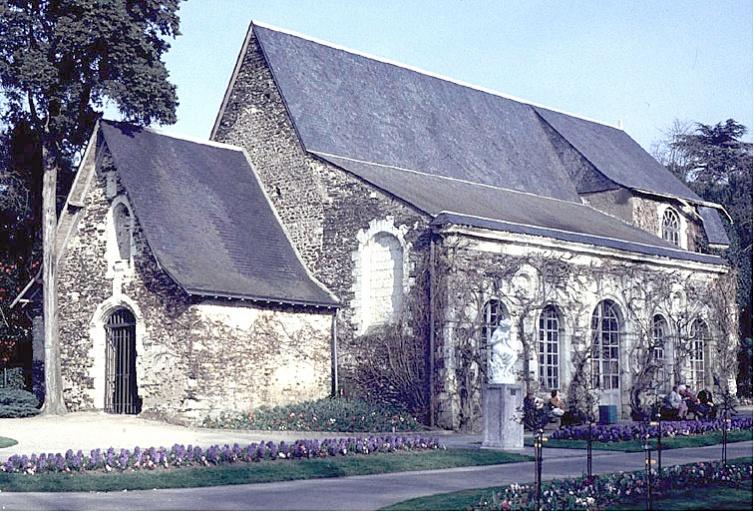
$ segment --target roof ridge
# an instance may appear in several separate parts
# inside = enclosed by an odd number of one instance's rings
[[[576,202],[567,200],[504,187],[476,182],[469,180],[439,175],[407,168],[352,158],[316,150],[306,150],[318,156],[333,157],[355,162],[378,166],[405,172],[408,172],[437,179],[453,181],[471,185],[494,189],[513,193],[536,197],[542,199],[556,201],[572,205],[583,206],[587,206],[582,202]]]
[[[117,121],[106,119],[101,120],[108,124],[123,124],[161,136],[184,141],[213,147],[241,152],[244,149],[239,146],[191,136],[187,135],[171,133],[167,133],[160,128],[148,126],[141,126],[125,121]]]
[[[529,106],[535,108],[540,108],[586,121],[598,124],[621,131],[625,131],[617,125],[552,107],[535,102],[483,86],[474,84],[393,60],[350,48],[342,45],[287,29],[251,19],[251,28],[258,27],[285,34],[334,49],[417,73],[447,82]]]

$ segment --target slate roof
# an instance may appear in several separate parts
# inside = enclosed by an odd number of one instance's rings
[[[709,243],[713,245],[729,246],[730,242],[724,225],[719,212],[717,210],[707,207],[702,207],[698,209],[703,221],[704,227]]]
[[[161,267],[190,294],[331,307],[337,305],[337,300],[308,274],[282,227],[246,156],[240,148],[210,143],[199,143],[168,136],[122,123],[103,121],[99,126],[148,243]]]
[[[451,178],[582,204],[576,187],[550,139],[553,133],[588,162],[611,183],[647,193],[673,197],[697,203],[703,201],[662,166],[622,130],[602,124],[503,96],[499,94],[366,56],[253,23],[252,28],[301,141],[307,151],[320,155],[332,155],[350,164],[345,168],[388,190],[401,190],[399,185],[390,185],[380,173],[388,167],[421,171],[425,177],[424,187],[428,189],[435,184],[429,177]],[[434,196],[434,209],[461,211],[479,209],[478,203],[459,204],[461,197],[472,198],[486,193],[479,191],[461,196],[446,197],[439,191],[427,190],[425,195]],[[723,225],[718,213],[710,210],[705,227]],[[666,244],[659,237],[649,234],[658,248]],[[440,196],[450,201],[441,208],[437,202]],[[531,202],[524,209],[530,214],[535,208]],[[614,227],[615,232],[624,232],[623,227]]]
[[[323,159],[356,175],[434,217],[433,225],[452,223],[552,238],[559,240],[582,243],[650,255],[667,257],[704,263],[721,264],[722,260],[718,256],[702,254],[683,250],[650,233],[581,203],[566,201],[490,186],[484,186],[459,180],[435,176],[414,171],[383,166],[330,155],[318,154]]]

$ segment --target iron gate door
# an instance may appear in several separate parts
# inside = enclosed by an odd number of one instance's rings
[[[106,325],[106,375],[105,408],[106,412],[120,414],[138,414],[140,410],[136,378],[135,320],[133,314],[125,309],[117,309],[109,318]]]

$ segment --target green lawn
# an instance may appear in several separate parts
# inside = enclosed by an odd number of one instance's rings
[[[702,490],[674,491],[662,499],[655,500],[653,504],[653,510],[706,510],[710,511],[719,510],[752,510],[752,480],[747,480],[738,488],[732,488],[728,486],[714,486],[706,487]],[[441,494],[418,498],[397,503],[381,510],[415,510],[419,511],[468,510],[476,505],[484,498],[489,498],[497,488],[485,488],[446,494]],[[646,506],[645,496],[643,495],[635,500],[623,502],[607,509],[609,510],[644,510]]]
[[[722,443],[722,432],[713,432],[705,434],[689,436],[682,436],[662,439],[662,449],[670,449],[708,446]],[[611,442],[593,442],[593,450],[600,450],[630,452],[639,452],[643,451],[644,442],[639,440]],[[586,449],[588,442],[581,440],[572,440],[550,439],[544,444],[545,448],[565,448]],[[734,442],[752,440],[752,429],[748,429],[729,432],[728,437],[729,442]],[[532,446],[532,438],[527,438],[524,444]],[[654,450],[656,444],[656,438],[652,438],[651,442]]]
[[[752,510],[752,479],[741,483],[741,487],[733,488],[725,485],[711,486],[700,489],[671,491],[667,496],[653,502],[653,510],[688,510],[727,511]],[[646,506],[646,497],[640,499],[623,502],[607,509],[609,510],[643,510]]]
[[[4,437],[0,437],[0,448],[4,448],[12,446],[17,444],[17,441],[13,439]]]
[[[217,466],[135,471],[127,473],[114,473],[95,472],[72,474],[44,473],[37,475],[9,474],[0,473],[0,490],[7,492],[109,491],[166,488],[198,487],[348,476],[509,463],[533,460],[528,456],[489,450],[449,449],[432,451],[383,454],[360,455],[291,461],[282,460]]]

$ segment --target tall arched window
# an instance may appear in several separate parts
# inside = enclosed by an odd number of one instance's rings
[[[364,247],[362,255],[362,269],[363,289],[362,305],[366,327],[396,321],[402,304],[403,294],[403,248],[397,237],[389,233],[377,233],[367,243]]]
[[[680,220],[678,215],[674,209],[669,207],[664,210],[662,221],[662,238],[677,246],[680,246]]]
[[[540,385],[544,388],[552,390],[560,388],[560,318],[557,309],[551,305],[544,308],[539,318],[539,327],[538,331],[539,347],[539,375]]]
[[[131,255],[132,236],[133,228],[133,222],[131,214],[127,206],[124,203],[120,202],[113,207],[113,222],[115,230],[115,238],[117,246],[117,252],[118,258],[127,262],[130,261]]]
[[[709,337],[709,330],[706,323],[701,320],[697,320],[692,324],[691,331],[691,352],[690,356],[691,374],[691,381],[693,389],[700,390],[704,388],[706,384],[707,364],[706,358],[707,354],[707,348]]]
[[[652,332],[652,342],[653,358],[657,368],[655,375],[655,385],[659,391],[668,391],[669,387],[669,373],[666,368],[666,341],[668,334],[668,325],[665,319],[662,315],[656,315],[653,317]]]
[[[609,300],[604,300],[598,304],[593,313],[592,318],[593,346],[593,387],[605,390],[612,390],[619,389],[620,377],[620,344],[622,332],[622,319],[617,304]]]

